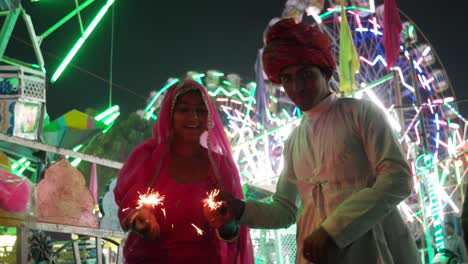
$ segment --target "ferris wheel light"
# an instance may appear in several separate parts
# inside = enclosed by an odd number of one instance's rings
[[[315,21],[319,24],[323,23],[322,22],[322,20],[318,14],[319,14],[320,10],[319,9],[317,13],[317,8],[312,6],[310,6],[306,9],[306,13],[314,18]]]
[[[432,48],[428,47],[423,51],[422,56],[427,56],[428,54],[431,50],[431,49]]]
[[[401,126],[396,118],[391,115],[389,109],[386,108],[374,92],[370,90],[365,90],[365,92],[369,97],[377,106],[383,110],[387,118],[387,120],[395,131],[399,132],[402,130]]]
[[[448,97],[444,98],[444,103],[454,102],[454,98],[452,97]]]
[[[455,129],[459,129],[460,127],[460,125],[456,123],[451,123],[450,122],[449,127]]]
[[[370,0],[369,3],[370,12],[373,13],[375,13],[376,9],[375,10],[375,5],[374,0]]]

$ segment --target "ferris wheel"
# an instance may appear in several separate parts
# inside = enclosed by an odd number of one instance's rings
[[[382,10],[383,6],[377,8],[375,13],[369,9],[351,6],[346,11],[350,27],[361,64],[360,70],[355,79],[360,86],[354,96],[369,99],[373,101],[389,113],[388,117],[394,129],[401,133],[400,142],[405,144],[416,143],[416,149],[422,149],[426,143],[425,152],[431,153],[440,160],[447,157],[447,141],[455,130],[460,128],[460,120],[447,124],[446,119],[457,119],[455,107],[451,104],[455,96],[447,74],[432,46],[422,33],[410,19],[406,17],[402,37],[401,54],[392,71],[387,71],[383,45]],[[338,58],[339,47],[340,7],[329,9],[321,15],[320,27],[329,34],[333,43],[333,50],[336,58]],[[337,88],[339,79],[336,73],[331,82],[332,86]],[[424,117],[422,125],[418,117],[421,113]],[[422,133],[426,133],[426,139],[421,138]],[[423,126],[425,131],[421,131]]]

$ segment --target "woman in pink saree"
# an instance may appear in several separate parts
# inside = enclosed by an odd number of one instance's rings
[[[247,264],[254,263],[251,241],[248,228],[232,224],[214,230],[203,215],[203,201],[210,191],[217,189],[234,193],[239,199],[243,197],[239,174],[231,153],[230,146],[214,104],[204,87],[196,81],[186,80],[170,87],[165,95],[158,118],[153,129],[153,137],[136,147],[120,171],[114,192],[116,202],[119,207],[119,219],[123,230],[130,231],[124,247],[124,256],[127,263],[238,263]],[[140,194],[146,193],[149,189],[164,196],[163,205],[157,208],[142,207],[138,209],[137,201]]]

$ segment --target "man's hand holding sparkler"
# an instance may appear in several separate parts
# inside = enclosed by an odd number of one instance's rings
[[[230,238],[237,235],[238,231],[238,226],[237,222],[240,218],[243,212],[244,206],[244,202],[230,194],[219,190],[212,190],[204,201],[203,212],[205,217],[208,221],[210,225],[214,228],[218,229],[220,236],[225,239]]]

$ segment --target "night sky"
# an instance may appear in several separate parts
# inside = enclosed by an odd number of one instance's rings
[[[113,78],[114,85],[112,103],[120,105],[123,115],[145,107],[146,99],[151,90],[156,90],[163,86],[168,77],[178,77],[189,70],[204,71],[214,69],[229,73],[239,73],[246,83],[255,79],[254,65],[257,51],[262,45],[262,34],[269,20],[281,14],[286,0],[186,1],[116,0],[114,7]],[[72,66],[65,71],[56,83],[48,84],[47,97],[47,110],[52,120],[73,108],[83,111],[89,107],[103,110],[109,105],[109,89],[112,12],[112,8],[106,15],[72,61]],[[467,82],[468,78],[466,69],[468,42],[465,28],[467,23],[463,17],[465,13],[462,7],[462,1],[405,1],[401,0],[396,2],[400,9],[410,17],[429,39],[442,61],[454,87],[458,99],[468,98]],[[43,41],[42,47],[49,79],[61,60],[71,48],[80,35],[78,19],[74,18]],[[75,0],[43,0],[33,3],[23,0],[23,5],[32,18],[37,34],[41,33],[73,9]],[[7,56],[31,61],[33,50],[26,44],[27,36],[24,29],[24,22],[20,18],[6,52]],[[106,1],[98,0],[82,12],[83,21],[86,26]],[[468,102],[460,105],[463,114],[468,114]]]

